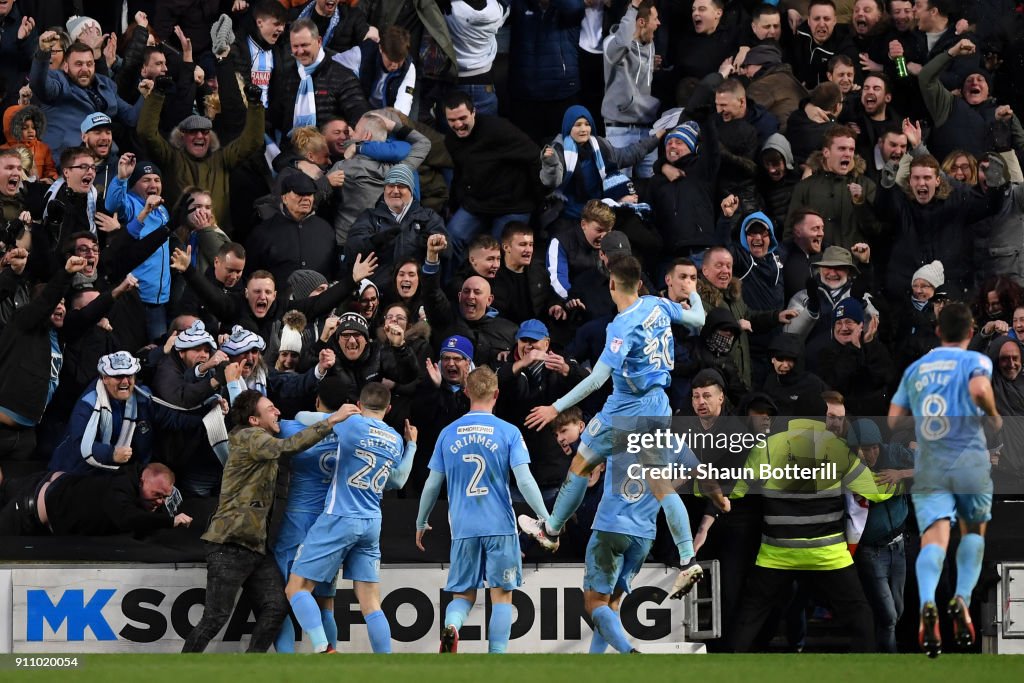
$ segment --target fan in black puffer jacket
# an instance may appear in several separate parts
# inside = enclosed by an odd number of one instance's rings
[[[370,109],[358,80],[352,72],[333,60],[334,52],[323,49],[323,59],[312,75],[316,120],[317,125],[338,116],[353,125]],[[272,84],[267,118],[271,126],[286,134],[293,129],[295,104],[301,81],[298,63],[293,61],[277,75],[277,82]]]

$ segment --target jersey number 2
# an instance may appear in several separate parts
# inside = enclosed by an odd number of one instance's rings
[[[486,470],[486,462],[482,456],[477,454],[465,454],[461,457],[464,462],[474,464],[476,468],[466,488],[465,494],[470,497],[486,495],[489,493],[489,487],[479,485]]]

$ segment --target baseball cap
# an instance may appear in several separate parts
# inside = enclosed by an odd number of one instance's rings
[[[516,336],[517,340],[527,339],[536,341],[551,337],[549,331],[544,323],[536,319],[530,319],[523,322],[520,326]]]
[[[100,112],[96,112],[88,115],[83,119],[80,128],[81,133],[84,134],[98,128],[106,127],[109,128],[113,125],[110,117],[104,113]]]
[[[628,237],[622,231],[613,230],[606,234],[601,241],[601,249],[605,254],[609,258],[613,256],[622,254],[627,255],[631,255],[631,246]]]

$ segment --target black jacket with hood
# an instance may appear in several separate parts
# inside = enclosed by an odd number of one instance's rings
[[[777,336],[769,345],[769,354],[773,357],[791,358],[795,360],[794,367],[786,375],[780,375],[773,371],[769,374],[761,390],[776,403],[780,416],[814,416],[820,396],[828,387],[822,379],[804,368],[805,353],[803,342],[798,335],[785,333]]]

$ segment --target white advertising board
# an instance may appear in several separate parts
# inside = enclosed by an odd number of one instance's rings
[[[11,569],[12,595],[10,630],[13,652],[176,652],[202,615],[206,579],[204,566],[133,565],[43,567],[37,566]],[[578,565],[524,566],[525,585],[514,596],[514,617],[509,652],[587,652],[592,632],[585,615],[582,587],[583,567]],[[436,652],[447,596],[442,590],[448,571],[439,565],[415,566],[382,566],[382,608],[391,624],[394,652]],[[624,628],[638,647],[683,643],[684,602],[666,599],[676,573],[661,566],[645,567],[633,580],[633,593],[623,601],[621,612]],[[365,626],[349,582],[340,582],[334,611],[339,633],[338,649],[343,652],[371,652]],[[211,644],[209,651],[243,652],[256,620],[246,600],[238,602],[228,623]],[[484,602],[486,591],[479,591],[477,604],[460,633],[460,652],[487,652],[486,627],[489,608]],[[299,642],[296,649],[305,650],[305,643]]]

